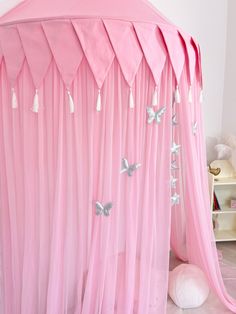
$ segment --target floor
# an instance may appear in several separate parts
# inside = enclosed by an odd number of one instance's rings
[[[229,293],[236,299],[236,242],[229,243],[219,243],[217,248],[221,251],[223,258],[220,263],[223,276],[226,287]],[[218,300],[213,294],[211,294],[205,304],[200,308],[196,309],[182,310],[175,306],[173,302],[169,298],[168,303],[167,314],[231,314],[232,312],[226,309]],[[173,258],[171,262],[172,267],[177,265],[178,261]]]

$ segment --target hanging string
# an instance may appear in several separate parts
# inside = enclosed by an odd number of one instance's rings
[[[152,99],[152,106],[157,106],[158,104],[158,88],[156,85],[155,88]]]
[[[36,88],[33,104],[33,109],[32,109],[34,113],[38,113],[39,109],[39,100],[38,91]]]
[[[70,111],[71,114],[75,112],[75,107],[73,99],[69,90],[68,88],[67,91],[69,101],[69,105]]]
[[[193,102],[193,98],[192,89],[192,85],[190,85],[189,89],[188,100],[191,105]]]
[[[178,84],[176,87],[175,94],[175,103],[179,104],[181,101],[180,93]]]
[[[17,109],[18,108],[18,104],[17,97],[15,91],[15,90],[16,89],[12,88],[12,109]]]
[[[130,108],[133,109],[134,107],[134,99],[132,87],[130,87],[129,103]]]
[[[98,96],[97,99],[96,108],[97,112],[100,112],[102,108],[101,109],[102,105],[101,96],[101,91],[99,88],[98,92]]]

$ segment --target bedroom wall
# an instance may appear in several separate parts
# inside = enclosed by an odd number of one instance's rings
[[[236,21],[235,17],[236,9],[236,0],[228,0],[228,27],[227,38],[226,57],[225,78],[224,101],[223,113],[222,122],[222,130],[224,134],[232,133],[236,136],[236,35],[235,37]]]
[[[170,0],[151,0],[152,4],[160,11],[177,25],[194,36],[201,46],[203,62],[205,100],[204,104],[205,130],[207,136],[217,136],[221,134],[222,128],[223,101],[224,95],[224,83],[225,65],[226,49],[227,27],[227,0],[180,0],[176,1]],[[234,13],[236,9],[236,0],[231,0],[231,6],[234,1]],[[227,77],[230,70],[230,64],[228,68]],[[236,21],[234,21],[234,30],[236,27]],[[230,112],[225,112],[225,115],[230,115]],[[236,97],[236,93],[234,93],[234,100]],[[236,102],[235,104],[235,114],[236,112]],[[236,54],[234,49],[234,56]],[[236,82],[235,89],[236,91]]]

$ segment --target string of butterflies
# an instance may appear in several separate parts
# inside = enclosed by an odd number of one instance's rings
[[[170,181],[172,193],[171,194],[171,205],[175,206],[180,204],[180,195],[176,192],[178,179],[175,172],[179,170],[177,163],[177,158],[180,152],[181,146],[175,142],[175,134],[174,129],[178,126],[177,115],[175,111],[176,107],[175,104],[180,104],[181,102],[178,88],[176,92],[175,90],[175,95],[173,105],[173,111],[174,113],[172,117],[172,137],[171,156],[172,154],[171,163],[171,177]],[[161,124],[163,115],[165,114],[167,108],[165,106],[155,111],[154,108],[158,104],[157,95],[153,95],[152,107],[147,107],[147,113],[148,117],[147,122],[149,124],[157,123],[155,124]],[[124,158],[122,161],[122,165],[121,174],[126,173],[131,178],[135,172],[141,167],[141,163],[129,164],[128,160]],[[96,204],[96,215],[101,216],[109,216],[113,206],[114,205],[110,202],[104,205],[97,200]],[[195,137],[197,133],[198,123],[194,122],[192,125],[192,132]],[[192,103],[192,97],[189,97],[189,103]]]

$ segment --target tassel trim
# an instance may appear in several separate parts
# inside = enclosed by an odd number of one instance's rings
[[[158,104],[158,88],[156,85],[155,88],[152,99],[152,106],[157,106]]]
[[[35,113],[38,113],[39,109],[39,100],[38,91],[37,88],[35,94],[34,98],[32,111]]]
[[[102,108],[101,94],[101,90],[99,88],[98,92],[98,96],[97,99],[96,108],[97,112],[100,112]]]
[[[69,90],[67,90],[68,97],[69,101],[69,106],[70,112],[72,115],[75,111],[75,108],[74,101]]]
[[[130,109],[134,109],[135,105],[134,104],[134,99],[133,92],[132,88],[130,88],[129,103],[129,105]]]
[[[179,104],[181,103],[181,99],[180,94],[179,87],[177,84],[175,92],[175,101],[178,105]]]
[[[12,88],[12,109],[17,109],[18,107],[18,103],[16,93],[14,88]]]

